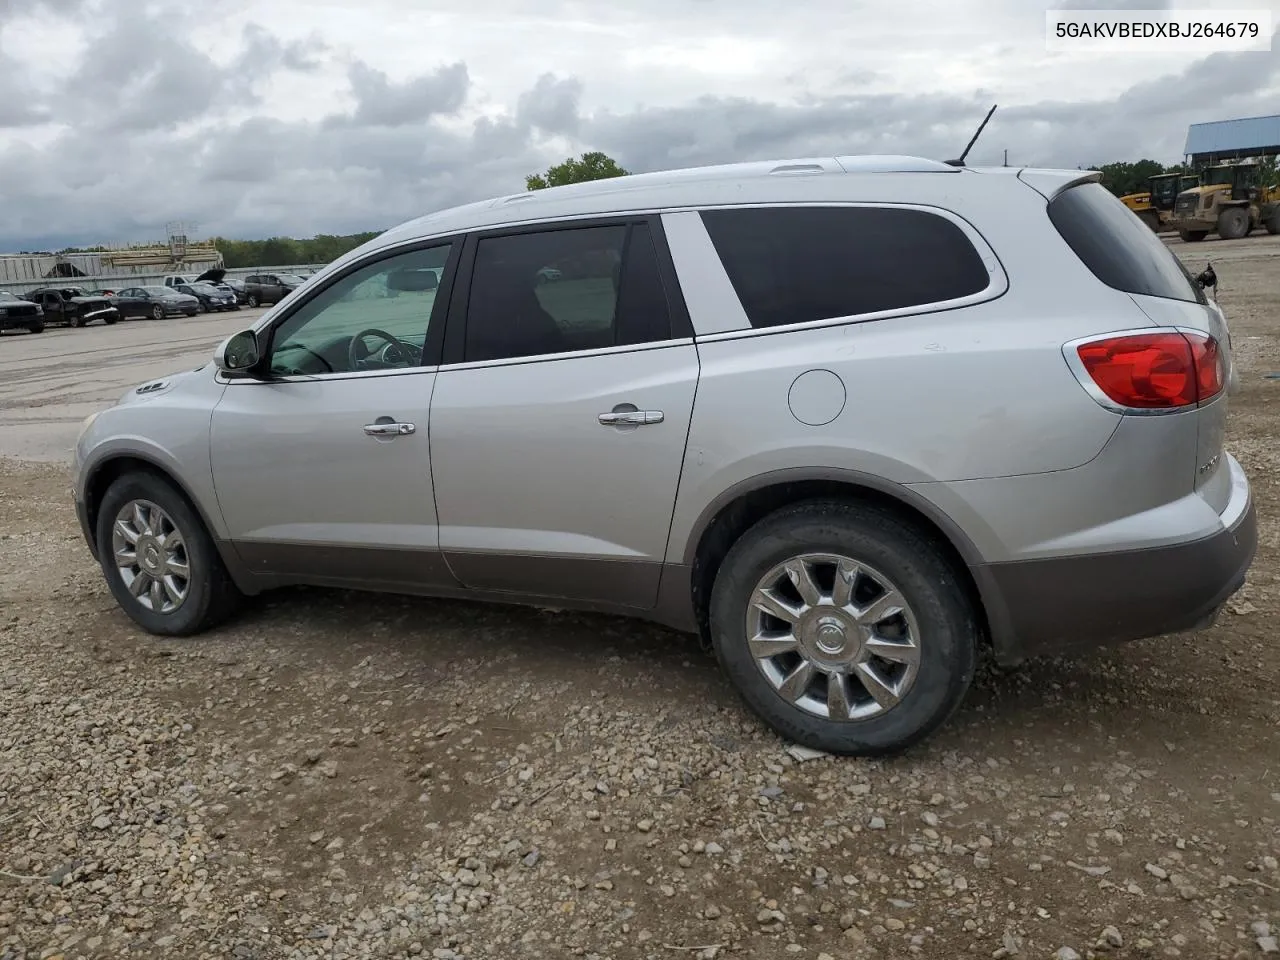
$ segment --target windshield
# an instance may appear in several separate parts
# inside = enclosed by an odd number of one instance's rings
[[[1233,183],[1235,167],[1226,167],[1210,168],[1206,173],[1206,183],[1210,185],[1229,185]]]
[[[17,301],[20,299],[14,295],[4,291],[0,291],[0,300],[13,301]]]
[[[179,294],[171,288],[163,286],[145,286],[140,288],[152,295],[161,296],[175,296]]]
[[[190,284],[192,289],[198,292],[209,293],[218,292],[212,284],[205,282]]]

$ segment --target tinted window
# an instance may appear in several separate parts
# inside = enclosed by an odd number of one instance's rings
[[[1049,217],[1060,234],[1076,254],[1101,282],[1123,292],[1205,303],[1205,296],[1178,259],[1153,232],[1118,199],[1100,184],[1091,182],[1070,188],[1053,199],[1048,206]]]
[[[978,293],[989,285],[989,274],[977,251],[959,228],[943,217],[917,210],[880,208],[790,207],[702,211],[702,219],[753,327],[770,327],[937,303]]]
[[[469,298],[464,359],[469,361],[502,359],[651,342],[670,338],[670,320],[664,291],[659,278],[655,249],[646,224],[565,229],[490,238],[479,241]]]
[[[272,336],[271,369],[284,374],[348,372],[411,367],[421,365],[428,327],[437,306],[436,295],[452,246],[445,244],[402,253],[361,266],[308,299],[281,323]]]

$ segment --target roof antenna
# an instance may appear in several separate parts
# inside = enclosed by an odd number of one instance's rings
[[[982,122],[959,158],[944,161],[946,164],[957,167],[961,167],[965,166],[965,158],[971,149],[990,119],[995,110],[997,105],[993,105]]]

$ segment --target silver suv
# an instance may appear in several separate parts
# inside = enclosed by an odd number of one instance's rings
[[[911,157],[846,157],[734,165],[636,176],[510,196],[432,214],[395,228],[325,268],[250,329],[226,339],[208,366],[142,385],[87,423],[76,447],[76,503],[85,536],[124,612],[153,634],[190,635],[223,621],[245,595],[296,583],[612,611],[704,635],[747,703],[782,736],[830,752],[871,755],[900,751],[944,724],[969,687],[981,643],[1001,662],[1207,626],[1245,577],[1257,540],[1247,477],[1222,445],[1232,361],[1223,313],[1157,238],[1086,170],[972,169]]]

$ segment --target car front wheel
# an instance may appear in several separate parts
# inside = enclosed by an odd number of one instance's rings
[[[165,316],[165,312],[162,306],[158,305],[152,308],[151,315],[154,320],[162,320]]]
[[[124,612],[149,633],[180,637],[195,634],[216,626],[235,611],[243,597],[230,579],[209,534],[188,501],[171,483],[154,473],[141,471],[123,475],[108,487],[98,510],[96,535],[100,562],[111,591]]]
[[[813,501],[784,508],[760,520],[733,545],[717,573],[710,600],[711,639],[720,664],[748,704],[773,730],[797,743],[834,754],[874,756],[900,753],[938,730],[962,701],[976,669],[978,627],[972,602],[946,555],[930,537],[897,515],[876,506],[842,501]]]

